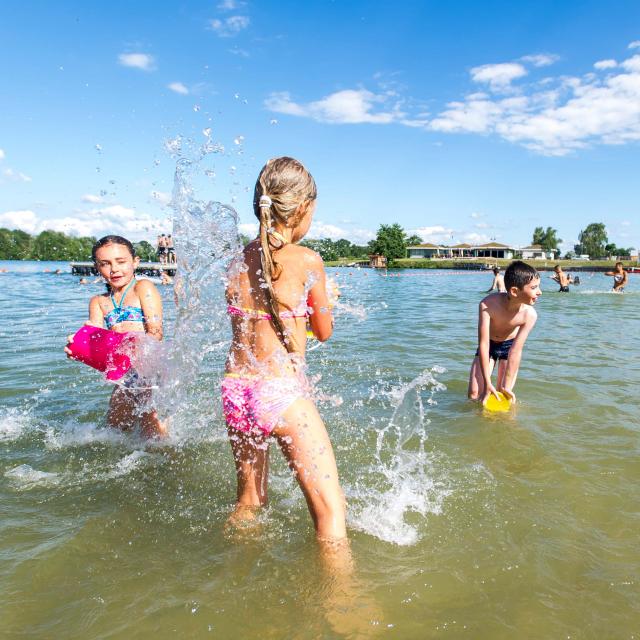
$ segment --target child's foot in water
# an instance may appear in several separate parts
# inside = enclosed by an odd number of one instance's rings
[[[225,523],[224,530],[225,535],[229,537],[246,536],[250,535],[253,536],[258,535],[262,529],[262,522],[259,517],[262,507],[258,506],[238,504]]]

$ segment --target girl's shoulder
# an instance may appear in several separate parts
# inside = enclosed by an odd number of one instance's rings
[[[105,291],[105,292],[91,296],[89,304],[92,305],[96,305],[96,304],[100,305],[104,304],[110,300],[109,293]]]
[[[307,267],[323,267],[323,261],[321,257],[317,252],[310,248],[295,244],[288,247],[292,250],[291,256],[298,260],[302,260]]]
[[[145,278],[146,279],[136,279],[136,282],[133,288],[136,294],[140,297],[141,294],[145,294],[151,292],[157,292],[158,290],[153,282]]]

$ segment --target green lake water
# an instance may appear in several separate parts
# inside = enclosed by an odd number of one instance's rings
[[[516,391],[519,402],[512,414],[486,415],[466,398],[467,375],[475,348],[477,303],[492,280],[488,274],[447,271],[406,271],[385,275],[369,270],[332,269],[343,291],[333,339],[309,353],[308,361],[322,397],[319,405],[333,442],[345,492],[355,572],[350,580],[330,575],[320,562],[307,508],[276,447],[272,447],[271,501],[254,533],[227,535],[224,526],[235,498],[235,476],[220,409],[218,389],[224,349],[209,354],[170,440],[162,445],[112,431],[102,424],[110,388],[94,370],[64,358],[65,337],[85,321],[88,298],[100,285],[80,286],[74,276],[41,273],[58,263],[4,263],[12,272],[0,275],[0,636],[8,638],[490,638],[640,638],[640,414],[640,276],[632,275],[625,295],[610,294],[611,279],[599,274],[581,273],[581,284],[565,295],[543,274],[538,323],[526,344]],[[163,289],[169,339],[174,316],[172,291]],[[211,309],[222,309],[223,300],[208,300]]]

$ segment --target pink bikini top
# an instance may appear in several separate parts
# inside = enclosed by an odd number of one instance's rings
[[[232,315],[255,320],[271,320],[271,314],[265,311],[255,309],[239,307],[231,304],[227,305],[227,311],[229,315]],[[288,319],[302,317],[308,317],[309,313],[306,304],[300,304],[296,309],[282,311],[279,315],[281,319]]]

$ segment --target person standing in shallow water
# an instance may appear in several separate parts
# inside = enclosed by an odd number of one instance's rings
[[[487,292],[487,293],[497,289],[499,293],[500,292],[506,292],[504,282],[504,278],[500,271],[499,267],[495,266],[493,269],[494,277],[493,282],[491,288]]]
[[[160,341],[163,337],[162,300],[155,286],[149,280],[137,280],[134,273],[140,261],[131,242],[121,236],[111,235],[100,238],[93,247],[92,256],[96,269],[107,285],[107,292],[91,297],[89,304],[89,318],[86,324],[119,332],[141,335],[145,334]],[[138,422],[144,437],[164,437],[167,433],[166,426],[160,421],[155,410],[147,406],[150,399],[150,390],[132,367],[114,389],[110,399],[107,421],[110,426],[123,430],[132,429]],[[68,346],[64,350],[70,358],[72,353]],[[68,336],[68,342],[72,342],[73,336]]]
[[[312,177],[301,163],[290,157],[271,159],[262,169],[255,186],[254,212],[259,221],[259,236],[246,246],[238,263],[231,266],[226,295],[233,336],[222,387],[223,407],[237,472],[237,503],[228,524],[243,526],[255,518],[256,510],[267,503],[269,439],[277,441],[305,496],[318,539],[324,550],[335,552],[336,548],[347,548],[344,498],[339,482],[334,452],[325,427],[311,396],[304,370],[307,320],[317,340],[326,341],[332,335],[333,321],[322,258],[314,251],[296,244],[309,230],[316,203],[316,186]]]
[[[489,294],[480,302],[478,320],[478,347],[472,365],[469,378],[468,395],[469,399],[485,401],[491,393],[498,397],[498,390],[514,402],[516,398],[513,389],[516,381],[524,345],[537,320],[537,314],[533,306],[541,294],[539,273],[532,267],[521,261],[513,261],[506,270],[504,277],[506,292]],[[495,364],[498,364],[497,387],[493,385],[491,377]]]
[[[613,287],[613,291],[617,293],[623,293],[626,285],[628,281],[628,273],[624,270],[622,261],[615,264],[615,271],[605,272],[605,275],[608,276],[613,277],[614,281]]]

